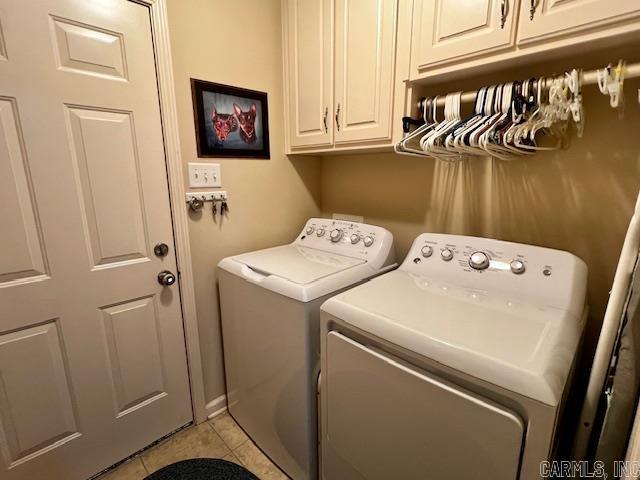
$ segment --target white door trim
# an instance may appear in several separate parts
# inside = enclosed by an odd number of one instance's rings
[[[207,420],[207,415],[202,364],[199,339],[191,255],[188,226],[188,215],[184,204],[185,192],[177,115],[166,0],[133,0],[150,8],[153,44],[154,48],[167,170],[176,254],[179,276],[179,282],[190,382],[190,389],[195,424]]]

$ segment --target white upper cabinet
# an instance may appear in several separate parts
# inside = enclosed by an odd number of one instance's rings
[[[287,58],[285,65],[285,73],[288,78],[288,119],[289,143],[291,147],[319,147],[333,145],[333,99],[332,6],[330,1],[316,0],[285,0],[284,10],[286,26],[285,31]]]
[[[518,44],[524,44],[530,42],[557,38],[601,27],[605,25],[629,19],[640,16],[640,0],[523,0],[520,9],[520,24],[518,28]]]
[[[412,56],[412,72],[419,72],[427,68],[484,54],[510,48],[515,44],[515,25],[514,18],[517,13],[518,0],[415,0],[413,17]]]
[[[396,95],[396,44],[400,3],[407,19],[406,39],[409,44],[411,0],[283,0],[285,55],[285,73],[289,151],[316,153],[391,145],[394,124],[392,120]],[[408,44],[406,62],[408,68]]]
[[[335,0],[335,52],[334,137],[336,144],[353,142],[390,140],[392,132],[391,122],[394,86],[394,69],[397,9],[395,0]]]

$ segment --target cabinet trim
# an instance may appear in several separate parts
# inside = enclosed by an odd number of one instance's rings
[[[517,45],[522,46],[528,46],[550,40],[558,40],[565,39],[572,35],[580,33],[592,33],[598,31],[604,31],[612,25],[623,27],[626,24],[631,24],[640,17],[640,9],[636,12],[632,12],[604,19],[599,19],[576,26],[554,31],[529,38],[522,39],[518,38]],[[534,18],[533,22],[537,21]]]

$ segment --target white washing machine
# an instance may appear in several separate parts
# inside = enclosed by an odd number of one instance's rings
[[[222,328],[228,407],[231,414],[257,445],[286,473],[295,480],[316,479],[318,470],[317,433],[317,377],[319,369],[319,307],[325,300],[343,290],[396,267],[392,234],[381,227],[351,222],[326,219],[310,219],[293,243],[224,259],[219,264],[218,274],[220,289]]]
[[[556,429],[585,323],[586,266],[582,260],[567,252],[488,239],[438,234],[423,234],[418,237],[400,268],[329,299],[321,308],[321,470],[324,480],[453,479],[539,479],[540,462],[552,456]]]

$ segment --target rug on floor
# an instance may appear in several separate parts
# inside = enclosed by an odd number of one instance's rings
[[[232,462],[220,459],[198,458],[181,461],[166,466],[150,475],[145,478],[145,480],[260,480],[245,468]]]

